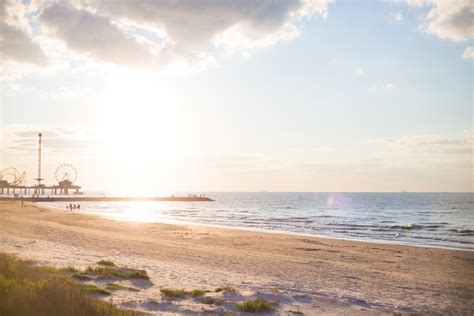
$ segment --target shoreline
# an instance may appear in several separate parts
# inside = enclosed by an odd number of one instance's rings
[[[312,234],[300,233],[290,231],[262,229],[242,226],[232,226],[212,224],[208,224],[188,221],[174,220],[161,220],[151,221],[129,220],[111,216],[103,215],[97,212],[91,212],[83,210],[73,211],[73,213],[96,216],[105,219],[122,222],[149,224],[162,224],[192,226],[205,227],[221,229],[227,229],[246,232],[251,232],[268,234],[285,235],[300,237],[318,238],[334,240],[339,240],[353,242],[359,242],[372,244],[391,245],[409,246],[412,247],[429,248],[451,250],[467,251],[474,252],[474,248],[451,247],[447,246],[423,244],[419,244],[406,241],[395,241],[379,239],[363,239]],[[42,202],[36,202],[43,207],[62,211],[67,213],[69,210],[63,207],[57,207],[50,205],[43,205]]]
[[[91,214],[71,213],[30,203],[24,208],[13,202],[0,202],[0,251],[16,253],[21,257],[52,265],[84,267],[102,259],[111,259],[118,264],[147,270],[154,284],[138,293],[114,294],[113,299],[120,306],[125,306],[151,313],[178,313],[188,310],[203,312],[192,300],[183,300],[167,304],[160,295],[159,287],[214,289],[219,286],[231,285],[239,289],[241,297],[269,297],[279,302],[278,311],[297,310],[307,313],[370,315],[391,314],[396,311],[435,314],[468,314],[474,312],[474,272],[471,268],[474,261],[474,252],[466,250],[432,248],[302,236],[193,225],[177,224],[122,222]]]
[[[202,196],[180,196],[158,197],[105,197],[71,196],[54,196],[44,196],[36,197],[32,196],[22,197],[0,197],[0,201],[35,202],[213,202],[214,200],[208,197]]]

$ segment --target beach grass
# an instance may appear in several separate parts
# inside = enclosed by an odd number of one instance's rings
[[[224,301],[216,298],[205,296],[207,297],[202,297],[200,300],[200,302],[205,304],[212,305],[221,305],[225,302]]]
[[[55,274],[64,274],[78,272],[76,271],[78,270],[73,267],[60,267],[60,268],[49,266],[38,266],[37,268],[44,271]],[[28,261],[26,262],[32,264],[32,262]]]
[[[99,265],[106,266],[110,266],[114,267],[116,266],[114,262],[111,260],[101,260],[96,263]]]
[[[275,305],[275,303],[269,301],[264,299],[257,299],[253,300],[249,300],[241,303],[237,303],[236,306],[237,309],[244,312],[267,312],[272,310],[273,305]]]
[[[85,273],[96,275],[100,279],[139,279],[150,280],[150,279],[145,270],[132,269],[107,266],[90,266],[86,269]]]
[[[219,293],[219,292],[236,293],[237,293],[237,290],[234,288],[230,286],[223,286],[225,287],[220,287],[215,289],[215,292]]]
[[[121,290],[136,291],[140,291],[139,289],[132,287],[130,287],[115,283],[110,283],[106,285],[106,290],[113,291]]]
[[[195,289],[190,292],[191,296],[197,297],[195,296],[200,296],[204,295],[204,294],[209,292],[210,291],[199,289]]]
[[[96,285],[92,284],[83,284],[83,286],[84,290],[88,292],[88,293],[102,295],[108,296],[112,294],[109,290],[101,288]]]
[[[128,272],[127,277],[129,279],[137,279],[150,280],[149,276],[148,276],[146,271],[144,270],[134,270],[130,272]]]
[[[8,254],[0,253],[0,315],[35,315],[39,316],[54,315],[69,315],[73,316],[86,315],[104,315],[109,316],[124,315],[140,315],[137,312],[119,309],[111,304],[102,300],[91,294],[103,294],[109,292],[96,286],[85,285],[72,281],[69,275],[61,268],[57,269],[49,267],[45,268],[34,266],[31,262],[19,260],[14,256]]]
[[[64,267],[57,269],[60,271],[64,273],[74,273],[79,271],[74,267],[70,266],[66,266],[68,267]]]
[[[78,273],[74,273],[72,276],[72,278],[82,281],[89,281],[93,279],[89,276],[84,274]]]
[[[86,273],[95,275],[100,279],[111,279],[115,278],[122,279],[127,279],[127,274],[124,273],[119,271],[114,268],[101,266],[95,267],[97,266],[90,266],[86,268]]]
[[[163,288],[159,291],[166,297],[171,298],[182,298],[186,297],[189,293],[183,289],[169,288]]]

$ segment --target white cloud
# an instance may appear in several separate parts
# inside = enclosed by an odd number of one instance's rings
[[[424,134],[395,138],[387,138],[371,140],[370,143],[379,143],[397,147],[413,152],[424,153],[460,154],[470,154],[472,151],[474,143],[472,135],[469,135],[466,130],[464,137],[450,137],[437,134]]]
[[[39,19],[48,30],[50,34],[64,41],[68,48],[75,51],[86,54],[94,59],[106,62],[132,66],[149,67],[154,67],[159,61],[151,52],[151,48],[127,36],[116,26],[112,22],[109,18],[103,16],[97,15],[85,10],[77,8],[65,2],[61,2],[53,5],[44,10]]]
[[[468,46],[464,51],[461,57],[466,60],[474,60],[474,47],[470,46]]]
[[[0,65],[3,67],[10,67],[15,64],[20,63],[39,65],[45,64],[47,60],[46,56],[38,44],[33,39],[17,16],[15,10],[18,10],[18,4],[11,1],[0,1]]]
[[[399,22],[403,21],[403,16],[401,12],[397,12],[397,13],[392,14],[392,17],[395,22]]]
[[[1,133],[3,143],[2,150],[9,153],[16,152],[29,152],[34,153],[37,149],[37,136],[40,131],[45,139],[43,142],[43,146],[46,150],[60,152],[79,149],[84,150],[89,149],[97,138],[97,130],[85,130],[58,128],[40,128],[36,126],[22,125],[18,125],[8,125],[4,126]]]
[[[363,68],[359,66],[360,67],[356,67],[354,70],[354,73],[359,76],[363,76],[365,73]]]
[[[395,86],[391,83],[387,83],[383,85],[384,89],[388,90],[392,90]]]
[[[423,18],[423,22],[420,28],[426,32],[437,36],[443,39],[449,39],[455,41],[464,41],[474,37],[474,28],[473,24],[474,16],[474,7],[471,0],[407,0],[406,3],[412,6],[428,6],[432,8],[429,11]],[[399,0],[395,0],[395,2],[402,2]]]
[[[309,0],[268,1],[264,0],[244,1],[224,0],[217,1],[209,0],[199,1],[148,1],[139,3],[127,1],[104,1],[100,7],[101,11],[119,19],[123,22],[163,30],[167,35],[167,41],[181,47],[200,47],[212,44],[217,45],[237,45],[246,47],[270,44],[282,39],[292,38],[297,32],[297,24],[302,19],[317,14],[326,17],[330,0],[317,1]],[[237,43],[230,42],[235,39]]]
[[[60,0],[46,1],[32,0],[29,4],[21,2],[3,1],[0,6],[1,18],[9,12],[8,23],[1,23],[0,32],[2,59],[13,58],[18,61],[39,64],[44,62],[47,55],[56,66],[79,59],[93,60],[98,64],[108,63],[117,65],[155,69],[171,65],[194,69],[201,69],[214,61],[214,57],[220,49],[230,54],[237,50],[245,55],[249,54],[251,49],[275,44],[279,41],[293,38],[299,34],[302,20],[311,18],[315,15],[326,17],[331,0],[283,0],[273,1],[261,0],[245,1],[223,0],[218,1],[210,0],[193,1],[181,0],[118,1],[106,0]],[[10,9],[14,4],[15,10]]]

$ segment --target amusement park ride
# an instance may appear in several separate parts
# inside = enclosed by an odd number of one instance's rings
[[[111,201],[203,201],[214,201],[204,195],[173,196],[169,197],[148,197],[144,198],[122,197],[104,197],[82,196],[84,192],[80,192],[81,186],[75,184],[78,174],[76,169],[72,164],[66,163],[59,165],[55,172],[56,185],[48,186],[42,183],[44,179],[41,177],[42,147],[42,134],[38,133],[38,177],[34,179],[37,183],[34,185],[26,185],[26,173],[18,170],[12,167],[0,170],[0,200],[24,200],[36,202],[41,201],[92,201],[96,202]]]
[[[15,197],[22,195],[37,197],[40,195],[69,195],[72,191],[74,195],[79,195],[83,194],[80,192],[81,186],[73,184],[77,179],[77,169],[71,164],[65,163],[58,166],[55,172],[56,185],[48,186],[40,182],[45,180],[41,178],[42,133],[37,135],[39,139],[38,156],[38,177],[36,178],[37,184],[32,186],[26,185],[26,172],[21,172],[15,168],[11,167],[0,171],[0,195],[5,195],[9,196],[11,194]]]

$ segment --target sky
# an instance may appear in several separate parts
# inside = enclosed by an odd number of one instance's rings
[[[194,1],[149,0],[129,1],[84,0],[80,1],[0,1],[0,170],[11,166],[26,172],[27,184],[33,184],[36,177],[38,131],[43,133],[43,175],[47,184],[55,183],[55,169],[63,163],[73,164],[78,172],[77,182],[87,191],[103,191],[131,194],[155,194],[178,191],[317,191],[328,192],[391,191],[473,191],[474,171],[473,105],[474,9],[470,1],[459,0],[357,1],[304,0]]]

